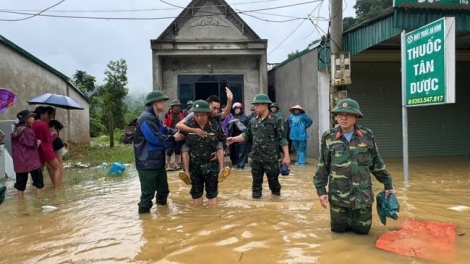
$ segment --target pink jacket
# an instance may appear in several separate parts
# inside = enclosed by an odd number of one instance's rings
[[[15,173],[25,173],[40,168],[41,164],[37,148],[37,140],[34,132],[30,125],[22,124],[16,126],[11,136],[12,151],[12,155]]]

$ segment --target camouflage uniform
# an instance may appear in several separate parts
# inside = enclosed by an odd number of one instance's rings
[[[342,134],[339,126],[328,131],[323,134],[321,142],[321,154],[316,173],[313,178],[313,181],[319,196],[328,194],[330,204],[331,226],[331,230],[337,232],[344,232],[351,230],[360,234],[368,234],[371,227],[372,216],[372,212],[371,208],[374,201],[370,172],[374,175],[379,182],[383,183],[386,189],[393,189],[392,180],[391,176],[387,171],[379,153],[371,130],[361,126],[355,125],[353,134],[350,141],[346,140]],[[325,191],[328,184],[329,192]]]
[[[192,183],[192,187],[190,193],[193,199],[200,198],[203,194],[204,187],[205,185],[206,197],[209,199],[216,198],[218,194],[218,180],[219,168],[217,160],[211,161],[212,153],[216,152],[217,144],[221,141],[225,141],[226,137],[219,122],[209,118],[208,122],[203,130],[207,132],[207,137],[201,137],[195,133],[180,132],[186,136],[186,145],[188,146],[190,154],[190,179]],[[200,128],[194,119],[185,123],[185,125],[191,128]]]
[[[253,198],[260,198],[262,194],[262,186],[264,173],[266,173],[270,190],[271,190],[272,194],[280,195],[281,186],[278,179],[279,175],[279,167],[278,156],[272,154],[277,152],[279,145],[283,146],[288,144],[285,135],[283,124],[283,120],[269,113],[267,117],[263,120],[259,115],[251,119],[244,133],[241,134],[245,140],[245,141],[252,138],[252,150],[250,154],[250,157],[252,161],[251,167],[251,171],[253,179],[252,188]]]

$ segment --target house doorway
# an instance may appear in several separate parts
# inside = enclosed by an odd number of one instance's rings
[[[198,82],[200,83],[195,83],[195,92],[194,96],[195,100],[205,100],[211,95],[216,95],[220,97],[219,90],[219,83],[217,82]]]
[[[234,98],[234,102],[243,102],[244,75],[178,75],[178,85],[179,89],[178,94],[178,98],[184,106],[188,100],[206,100],[211,95],[215,95],[219,96],[222,105],[227,102],[225,87],[229,87],[233,94]]]

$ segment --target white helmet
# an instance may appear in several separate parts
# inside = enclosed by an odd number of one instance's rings
[[[243,105],[239,102],[235,102],[232,107],[232,109],[238,108],[243,109]]]

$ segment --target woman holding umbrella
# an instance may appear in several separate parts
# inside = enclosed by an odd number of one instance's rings
[[[47,113],[47,108],[40,106],[35,109],[36,117],[36,121],[32,125],[32,126],[37,138],[41,141],[41,143],[38,148],[39,156],[43,168],[46,163],[52,170],[49,173],[50,178],[53,185],[56,190],[60,188],[61,178],[61,166],[56,157],[53,150],[52,141],[52,137],[48,123],[50,119]]]

